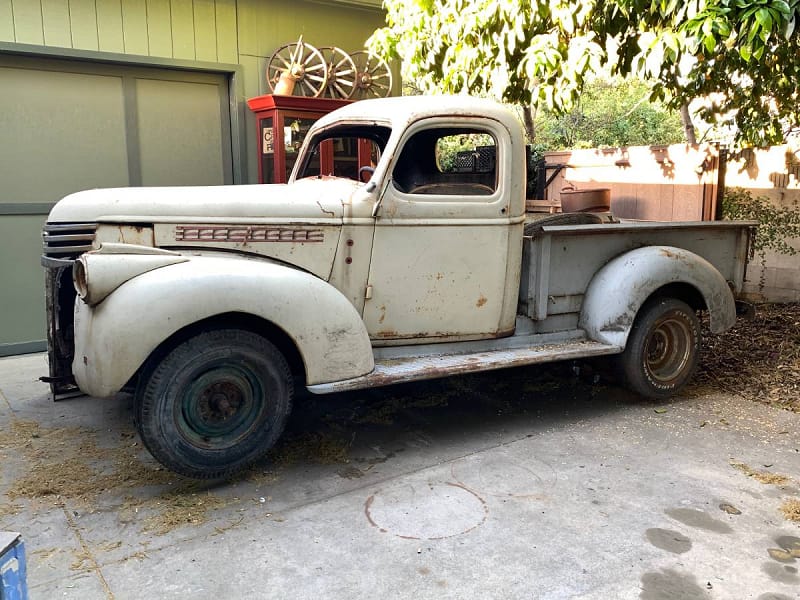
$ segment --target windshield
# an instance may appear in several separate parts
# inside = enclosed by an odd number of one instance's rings
[[[325,129],[313,135],[296,173],[295,180],[307,177],[331,176],[342,177],[363,182],[368,182],[385,148],[391,132],[390,127],[373,124],[367,125],[355,125],[349,124]]]

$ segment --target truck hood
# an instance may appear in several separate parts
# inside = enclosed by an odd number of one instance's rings
[[[347,179],[330,177],[304,179],[291,184],[241,185],[198,187],[151,187],[96,189],[74,193],[59,201],[49,214],[48,222],[131,222],[140,223],[209,222],[243,218],[288,220],[293,222],[314,221],[320,219],[341,221],[344,203],[361,184]]]

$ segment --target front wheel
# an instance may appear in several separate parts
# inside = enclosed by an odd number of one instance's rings
[[[293,389],[290,369],[281,353],[266,339],[251,332],[235,329],[221,329],[201,333],[177,345],[145,374],[136,392],[135,409],[137,429],[145,445],[155,458],[172,471],[197,479],[213,479],[229,476],[264,455],[275,443],[281,434],[290,411]]]
[[[699,322],[694,310],[682,301],[671,298],[657,298],[644,304],[637,316],[628,339],[626,347],[619,360],[623,376],[627,385],[632,391],[651,398],[666,398],[675,394],[688,383],[698,364],[701,335]]]

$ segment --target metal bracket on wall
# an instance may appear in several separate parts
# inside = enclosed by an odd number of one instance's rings
[[[552,183],[557,176],[566,168],[570,168],[573,166],[567,163],[547,164],[542,160],[538,167],[536,197],[538,199],[544,199],[544,192]],[[553,169],[555,171],[547,178],[547,171]]]

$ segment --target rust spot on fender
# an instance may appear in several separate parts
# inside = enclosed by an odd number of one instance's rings
[[[618,315],[617,318],[604,324],[601,328],[601,331],[616,332],[625,332],[632,326],[636,312],[636,310],[629,307],[629,312]]]
[[[678,260],[679,256],[671,251],[665,248],[661,248],[660,250],[660,254],[668,258],[673,258]]]
[[[479,298],[476,303],[476,307],[480,308],[484,306],[487,302],[488,301],[486,297],[485,297],[481,294]]]

